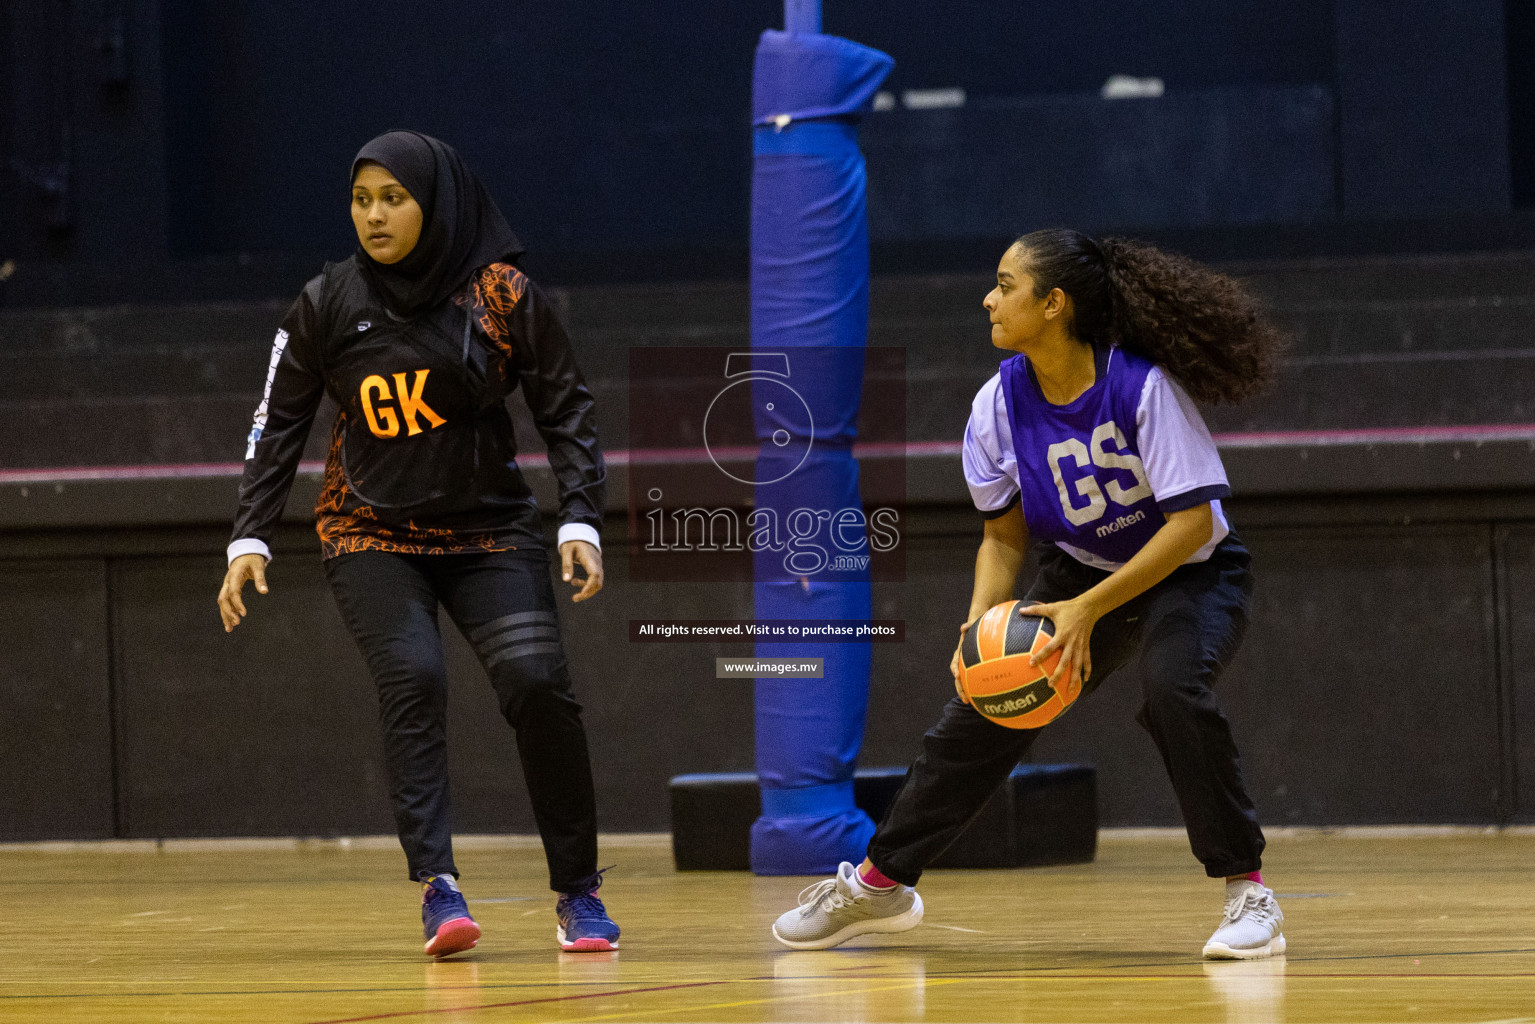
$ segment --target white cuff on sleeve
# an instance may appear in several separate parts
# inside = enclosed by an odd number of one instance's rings
[[[255,538],[245,538],[231,542],[227,549],[228,562],[232,564],[235,559],[240,556],[253,553],[262,555],[269,562],[273,559],[267,543]]]
[[[557,547],[562,545],[569,541],[584,541],[601,551],[600,539],[597,530],[588,524],[573,522],[560,525],[557,537]]]

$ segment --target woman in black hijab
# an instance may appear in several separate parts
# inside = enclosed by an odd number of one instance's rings
[[[524,250],[480,180],[464,164],[456,150],[434,138],[409,131],[391,131],[372,140],[361,149],[353,163],[352,178],[355,185],[360,171],[372,164],[387,176],[392,174],[422,209],[423,219],[419,240],[408,252],[387,262],[373,258],[366,235],[359,229],[360,246],[355,257],[365,278],[394,313],[411,317],[448,299],[480,268],[498,262],[514,265]]]
[[[446,680],[436,613],[441,606],[477,652],[513,730],[556,893],[557,939],[565,950],[616,949],[619,932],[597,895],[595,799],[580,706],[571,695],[539,514],[516,462],[517,447],[505,400],[520,384],[559,484],[561,576],[575,587],[574,602],[594,597],[604,583],[599,535],[605,479],[590,395],[575,364],[567,336],[544,293],[515,267],[523,249],[483,185],[451,146],[417,132],[391,131],[366,144],[353,162],[351,208],[360,248],[307,283],[276,335],[263,399],[255,413],[219,607],[227,632],[245,616],[242,589],[248,579],[265,595],[269,547],[323,393],[339,404],[316,515],[327,579],[377,686],[395,816],[411,879],[422,884],[426,953],[440,957],[474,947],[481,933],[458,889],[451,841],[445,733]]]

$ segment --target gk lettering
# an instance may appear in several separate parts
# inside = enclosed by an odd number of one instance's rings
[[[427,405],[422,397],[429,369],[414,371],[414,377],[407,388],[406,372],[393,373],[395,391],[391,393],[389,383],[379,374],[370,375],[362,383],[360,389],[361,404],[370,430],[378,438],[392,438],[398,436],[402,418],[407,428],[407,437],[424,432],[417,417],[425,417],[431,430],[447,422]],[[390,402],[398,402],[398,418],[394,406]]]

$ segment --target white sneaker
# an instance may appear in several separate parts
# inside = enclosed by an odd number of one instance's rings
[[[852,863],[842,862],[835,877],[813,884],[799,894],[798,907],[779,916],[772,929],[775,939],[789,948],[803,950],[831,948],[859,934],[901,932],[915,927],[923,918],[923,903],[913,887],[900,885],[887,892],[869,890],[862,885]]]
[[[1285,953],[1286,943],[1280,929],[1283,917],[1271,890],[1256,882],[1244,879],[1227,883],[1223,921],[1203,948],[1203,957],[1210,959],[1258,959]]]

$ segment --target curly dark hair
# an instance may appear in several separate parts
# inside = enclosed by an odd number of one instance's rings
[[[1071,229],[1047,229],[1023,235],[1013,244],[1035,281],[1035,294],[1042,298],[1057,286],[1072,299],[1075,336],[1093,343],[1120,344],[1160,364],[1195,400],[1206,403],[1237,402],[1262,390],[1272,381],[1286,339],[1240,282],[1180,256],[1128,238],[1107,238],[1099,241]]]

